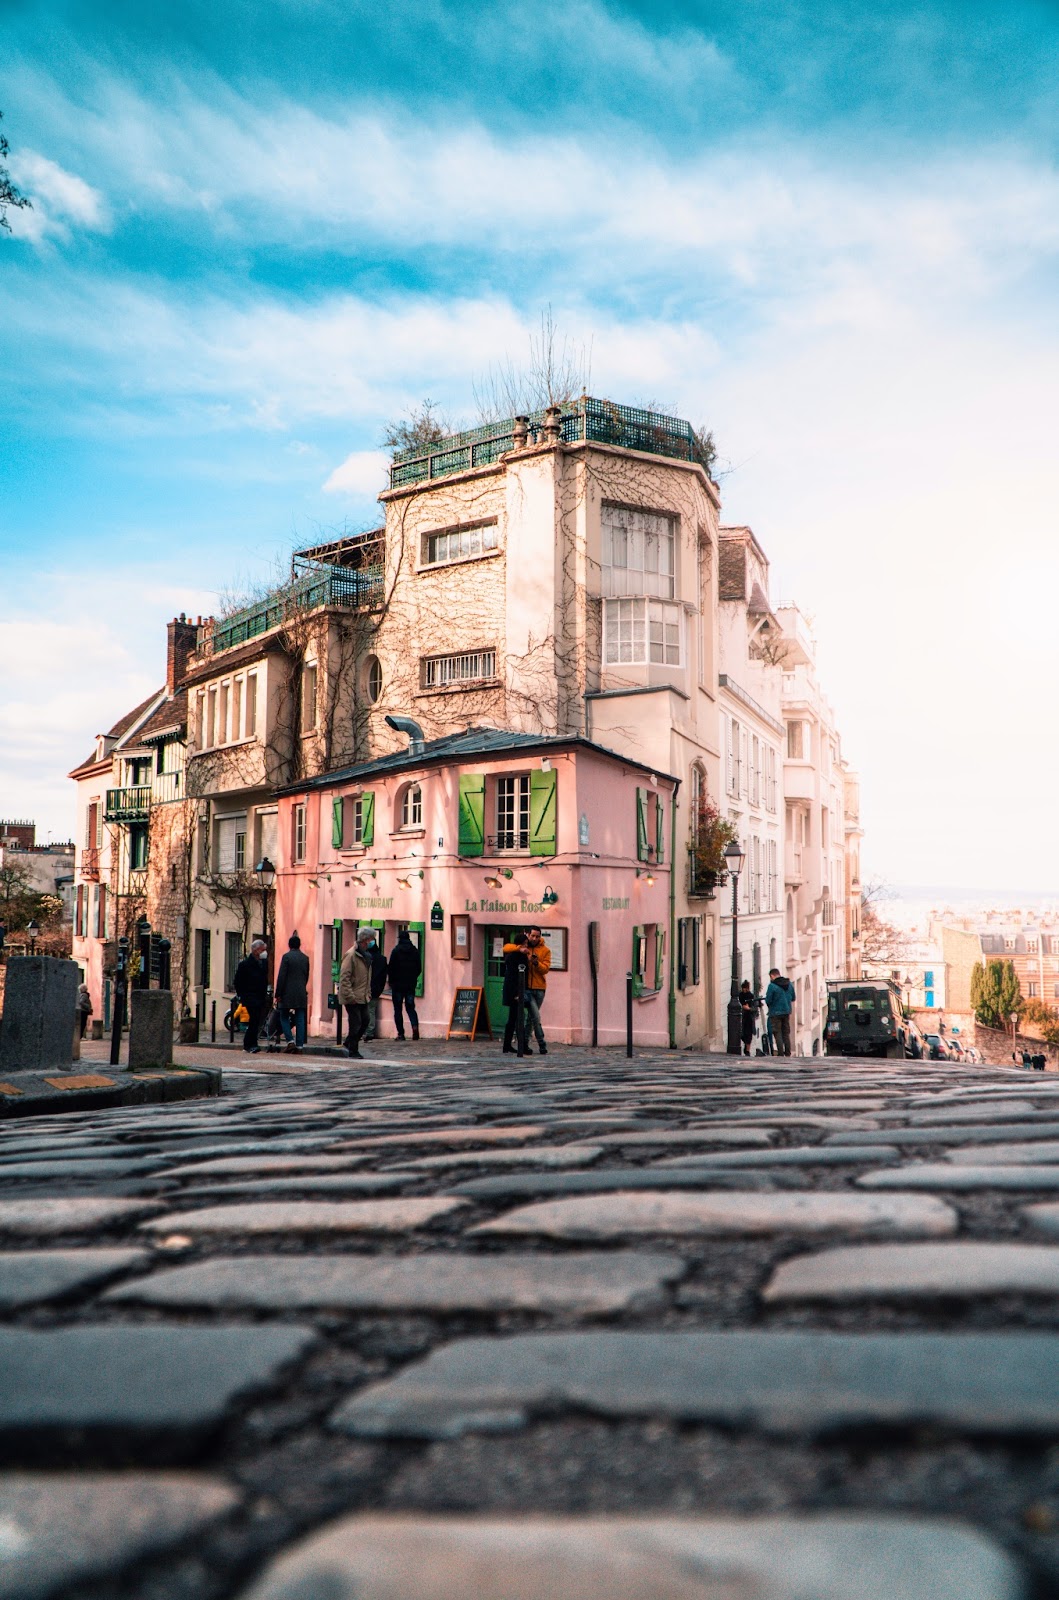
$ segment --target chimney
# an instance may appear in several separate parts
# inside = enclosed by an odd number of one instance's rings
[[[167,673],[166,683],[168,695],[173,696],[177,686],[186,673],[188,659],[195,648],[197,637],[196,624],[188,620],[186,614],[182,613],[168,624]]]

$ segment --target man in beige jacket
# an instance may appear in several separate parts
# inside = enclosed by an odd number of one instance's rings
[[[368,1027],[372,963],[368,948],[375,936],[374,928],[362,928],[358,934],[356,946],[344,957],[340,970],[338,990],[339,1003],[344,1006],[348,1022],[347,1053],[351,1058],[362,1059],[359,1044]]]

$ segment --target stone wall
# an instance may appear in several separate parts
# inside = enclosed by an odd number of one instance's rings
[[[1059,1048],[1046,1045],[1039,1039],[1019,1031],[1013,1046],[1011,1032],[987,1028],[976,1023],[974,1029],[974,1041],[985,1062],[1009,1067],[1013,1065],[1012,1048],[1019,1050],[1025,1049],[1032,1054],[1044,1053],[1047,1063],[1046,1070],[1059,1072]]]
[[[171,947],[171,972],[170,985],[178,1016],[186,997],[185,979],[189,933],[190,864],[185,848],[189,828],[193,828],[196,803],[187,799],[151,807],[146,907],[146,913],[156,936],[169,940]]]

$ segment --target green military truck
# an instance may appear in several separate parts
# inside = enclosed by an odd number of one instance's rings
[[[825,1033],[825,1054],[849,1056],[857,1055],[905,1058],[907,1052],[908,1030],[902,1014],[901,995],[896,983],[883,979],[863,979],[855,981],[834,980],[828,981],[828,1014]]]

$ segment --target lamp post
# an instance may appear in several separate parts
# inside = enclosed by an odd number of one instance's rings
[[[1017,1049],[1017,1033],[1018,1013],[1013,1011],[1009,1014],[1009,1018],[1012,1028],[1012,1032],[1013,1052]]]
[[[737,840],[732,840],[725,849],[724,857],[732,882],[731,992],[727,1010],[727,1053],[738,1056],[742,1054],[741,1031],[741,1009],[739,999],[738,901],[738,886],[745,855]]]
[[[29,953],[32,957],[36,952],[36,943],[41,929],[35,919],[30,919],[26,926],[26,930],[29,940]]]
[[[276,876],[276,868],[267,856],[263,856],[254,869],[262,889],[263,897],[263,932],[269,947],[269,962],[271,966],[274,938],[270,935],[269,918],[270,894]]]

